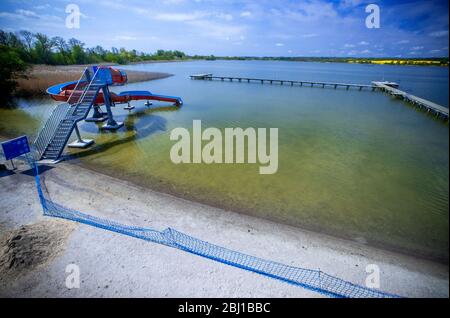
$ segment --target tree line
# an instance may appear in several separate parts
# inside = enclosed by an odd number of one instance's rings
[[[173,51],[159,50],[152,54],[130,50],[123,48],[113,48],[109,50],[99,46],[89,48],[82,42],[74,38],[67,40],[59,36],[51,37],[41,33],[34,33],[24,30],[16,33],[0,30],[0,92],[0,103],[8,102],[17,85],[17,78],[26,78],[28,68],[33,64],[63,65],[84,64],[92,64],[105,62],[116,64],[123,64],[133,62],[153,61],[164,60],[181,60],[187,58],[186,54],[177,50]]]
[[[74,38],[67,40],[59,36],[51,37],[41,33],[33,33],[25,30],[15,33],[0,30],[0,45],[5,46],[15,51],[25,63],[36,64],[62,65],[81,64],[88,64],[105,62],[119,64],[123,64],[133,62],[139,62],[151,60],[165,60],[186,59],[186,54],[178,50],[172,51],[158,50],[155,54],[150,54],[133,50],[127,50],[123,48],[118,49],[113,47],[111,50],[105,49],[99,45],[88,49],[84,43]]]

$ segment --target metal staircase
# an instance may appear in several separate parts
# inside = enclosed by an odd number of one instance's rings
[[[54,110],[42,129],[39,133],[34,145],[37,153],[37,160],[58,160],[62,153],[74,129],[78,132],[77,123],[85,119],[94,103],[100,89],[105,86],[105,82],[102,78],[102,76],[98,76],[98,68],[94,74],[87,67],[73,90],[71,95],[66,103],[58,105]]]

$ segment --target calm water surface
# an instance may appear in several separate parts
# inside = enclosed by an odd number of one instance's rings
[[[397,81],[402,89],[448,107],[448,68],[423,67],[247,61],[199,61],[195,62],[134,65],[123,67],[127,69],[168,72],[176,75],[166,79],[117,87],[112,90],[149,90],[155,93],[181,96],[186,104],[180,109],[156,103],[149,110],[140,102],[135,102],[136,109],[129,113],[118,106],[114,110],[118,120],[125,121],[125,128],[117,133],[100,133],[95,123],[81,123],[82,134],[96,139],[95,147],[81,152],[71,151],[86,165],[137,183],[215,205],[359,241],[384,246],[391,249],[448,259],[449,136],[448,125],[412,108],[406,104],[381,93],[316,88],[190,80],[187,75],[206,72],[217,75],[339,82],[368,84],[374,80]],[[279,127],[279,171],[273,175],[259,175],[257,165],[242,164],[230,165],[173,165],[168,154],[173,143],[169,139],[170,131],[177,126],[191,129],[193,119],[201,119],[203,127]],[[0,110],[0,132],[16,135],[22,133],[34,134],[56,104],[45,98],[18,101],[19,107],[13,110]]]

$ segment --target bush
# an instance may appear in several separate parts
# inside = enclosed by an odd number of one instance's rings
[[[17,49],[1,44],[0,45],[0,98],[1,104],[7,103],[10,99],[14,92],[17,86],[17,79],[20,78],[26,77],[25,73],[28,67],[27,63],[26,63],[21,59],[20,54]]]

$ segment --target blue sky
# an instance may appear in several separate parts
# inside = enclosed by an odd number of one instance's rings
[[[296,1],[292,0],[164,0],[157,1],[143,0],[82,0],[78,1],[18,0],[2,0],[0,4],[0,28],[9,32],[24,29],[34,32],[41,32],[51,36],[74,37],[84,42],[89,47],[100,45],[106,48],[119,47],[154,53],[157,49],[178,49],[190,54],[203,54],[253,56],[343,56],[380,57],[384,56],[401,57],[448,56],[449,33],[448,1],[420,0],[416,1],[360,0],[329,1],[321,0]],[[370,2],[380,6],[381,27],[377,29],[368,29],[365,24],[366,15],[365,8]],[[81,12],[80,29],[68,29],[65,24],[67,4],[77,4]]]

